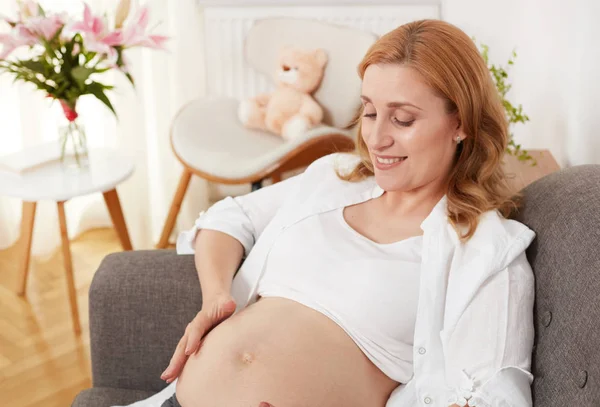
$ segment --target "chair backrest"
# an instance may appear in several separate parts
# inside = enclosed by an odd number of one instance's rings
[[[308,19],[292,18],[268,18],[257,21],[249,31],[245,41],[245,57],[255,69],[271,77],[275,70],[278,53],[282,46],[291,45],[307,49],[323,48],[328,53],[328,61],[322,83],[313,96],[324,110],[324,123],[336,127],[344,127],[349,123],[360,105],[360,79],[357,72],[357,66],[370,46],[374,43],[378,36],[373,33]]]
[[[532,365],[532,371],[535,377],[532,386],[535,407],[568,406],[600,406],[600,165],[582,165],[561,170],[532,183],[524,189],[524,207],[515,218],[527,225],[536,232],[536,237],[526,252],[535,274],[536,297],[534,311],[534,320],[536,333]]]

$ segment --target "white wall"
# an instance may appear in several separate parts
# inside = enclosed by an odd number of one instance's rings
[[[567,102],[569,101],[567,150],[573,164],[595,163],[600,165],[600,27],[597,20],[600,15],[600,3],[596,0],[577,0],[573,6],[577,8],[574,14],[574,22],[569,29],[573,31],[572,40],[569,46],[572,50],[568,71],[570,77]]]
[[[442,18],[458,26],[472,36],[489,45],[491,61],[504,64],[514,47],[518,54],[515,65],[509,73],[510,82],[514,85],[509,97],[511,101],[522,104],[531,121],[524,125],[518,125],[514,128],[515,140],[526,148],[549,148],[562,166],[590,163],[600,163],[600,118],[596,111],[600,106],[600,82],[598,78],[600,71],[600,29],[595,21],[600,14],[600,2],[593,0],[506,0],[499,2],[476,0],[442,0]]]

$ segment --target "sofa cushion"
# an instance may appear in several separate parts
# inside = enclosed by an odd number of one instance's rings
[[[600,326],[598,322],[600,316],[600,165],[580,165],[555,172],[531,184],[524,189],[524,206],[517,218],[536,232],[536,238],[526,251],[534,272],[536,283],[534,318],[536,333],[533,352],[532,371],[535,377],[532,386],[535,407],[572,406],[600,406]]]

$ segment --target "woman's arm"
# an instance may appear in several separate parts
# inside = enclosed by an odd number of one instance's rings
[[[201,288],[203,303],[214,304],[219,304],[228,310],[215,311],[215,318],[226,318],[234,312],[235,308],[224,303],[234,299],[230,296],[233,277],[244,257],[246,257],[268,223],[274,216],[283,201],[297,181],[297,176],[237,198],[228,197],[211,207],[206,213],[202,213],[196,222],[190,237],[194,248],[195,264]],[[197,332],[191,332],[190,337],[192,345],[201,339],[196,336]],[[202,336],[206,336],[207,331],[203,331]]]
[[[218,202],[200,215],[192,229],[181,233],[177,242],[177,254],[194,254],[196,267],[200,282],[202,294],[202,308],[186,328],[184,334],[178,344],[167,368],[160,377],[168,383],[174,380],[179,375],[187,361],[187,357],[199,349],[201,341],[211,329],[232,315],[236,308],[235,300],[230,294],[233,277],[243,258],[250,250],[268,223],[272,219],[284,200],[300,177],[298,176],[240,197],[228,197]]]
[[[302,174],[239,197],[228,197],[216,203],[206,211],[201,213],[193,228],[180,234],[177,243],[177,254],[194,254],[196,267],[200,282],[203,298],[209,299],[220,294],[230,293],[233,277],[243,258],[248,254],[266,226],[274,216],[284,200],[298,182]]]
[[[244,247],[237,239],[225,233],[215,230],[205,229],[199,231],[195,241],[195,263],[200,282],[203,299],[207,299],[213,296],[225,293],[230,293],[233,277],[240,264],[244,254]]]
[[[464,312],[451,335],[444,340],[446,377],[453,380],[455,385],[454,397],[449,406],[462,405],[471,396],[473,405],[507,405],[523,407],[530,407],[532,402],[530,385],[533,377],[530,371],[534,337],[533,318],[534,290],[534,275],[524,251],[508,267],[498,272],[485,283]]]
[[[201,212],[192,229],[180,233],[177,242],[177,254],[192,254],[197,253],[196,238],[200,229],[209,229],[219,231],[236,239],[242,246],[244,250],[244,256],[248,255],[254,244],[266,226],[275,215],[285,199],[299,182],[303,174],[299,174],[280,182],[239,197],[227,197],[211,206],[208,210]]]

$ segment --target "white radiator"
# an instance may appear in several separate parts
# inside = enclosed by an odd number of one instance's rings
[[[377,6],[357,5],[314,6],[296,6],[290,5],[281,7],[261,6],[249,6],[203,7],[204,20],[207,92],[209,96],[226,96],[243,99],[271,90],[271,79],[254,71],[244,60],[243,49],[245,35],[256,20],[263,18],[286,16],[301,18],[310,18],[369,31],[381,35],[404,23],[423,18],[440,18],[440,6],[436,4],[415,5],[411,4]]]

